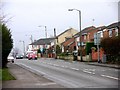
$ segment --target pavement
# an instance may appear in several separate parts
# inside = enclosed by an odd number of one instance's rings
[[[5,88],[64,88],[64,86],[62,86],[44,77],[44,75],[40,74],[42,75],[38,75],[32,72],[31,72],[28,70],[19,66],[19,65],[13,63],[9,63],[8,66],[10,72],[16,79],[17,80],[4,81],[2,82],[2,86],[3,90]],[[89,65],[94,65],[98,66],[107,67],[113,68],[120,69],[120,66],[119,65],[111,64],[106,64],[94,62],[88,62]]]
[[[3,89],[8,88],[64,88],[64,87],[50,80],[45,78],[43,75],[39,75],[39,76],[32,72],[31,72],[28,70],[21,67],[16,64],[9,63],[8,65],[9,71],[16,79],[16,80],[3,81],[2,83],[2,87]]]
[[[89,62],[88,65],[93,65],[98,66],[107,67],[111,68],[120,69],[120,65],[114,64],[101,63],[95,62]]]

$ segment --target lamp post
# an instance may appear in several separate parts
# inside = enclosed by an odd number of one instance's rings
[[[45,35],[47,40],[47,27],[45,26],[40,25],[40,26],[37,27],[44,27],[45,29]],[[45,45],[46,51],[46,58],[47,56],[47,44]]]
[[[82,54],[82,39],[81,35],[82,37],[81,28],[81,11],[77,9],[68,9],[68,11],[71,11],[75,10],[79,12],[79,23],[80,35],[80,50],[81,62],[83,61]]]
[[[25,42],[20,40],[21,41],[18,41],[23,43],[23,48],[24,58],[25,56]]]
[[[37,27],[44,27],[45,29],[45,35],[47,39],[47,27],[45,26],[40,25],[40,26]]]

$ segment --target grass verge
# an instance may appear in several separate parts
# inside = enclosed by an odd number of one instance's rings
[[[3,68],[5,69],[0,69],[0,80],[4,81],[11,80],[15,80],[15,78],[9,73],[8,68]]]

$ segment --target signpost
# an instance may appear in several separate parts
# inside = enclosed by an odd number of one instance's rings
[[[94,44],[97,45],[98,57],[98,63],[100,63],[100,53],[99,55],[100,51],[99,53],[100,49],[99,51],[100,39],[100,33],[95,33],[94,36]]]

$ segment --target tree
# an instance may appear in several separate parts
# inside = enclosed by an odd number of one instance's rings
[[[12,36],[10,30],[10,28],[9,30],[5,24],[2,24],[2,66],[4,69],[7,65],[7,58],[9,54],[10,53],[12,48],[13,48],[13,41]]]
[[[106,38],[101,41],[101,45],[103,48],[106,54],[117,55],[120,53],[120,47],[119,49],[120,45],[120,38],[118,37],[114,37],[112,38]]]
[[[56,45],[56,54],[60,54],[62,51],[59,45]]]
[[[94,44],[94,42],[87,42],[86,45],[86,52],[88,56],[90,52],[91,54],[91,49],[92,47],[96,47]]]
[[[2,24],[0,24],[0,68],[2,68]]]

